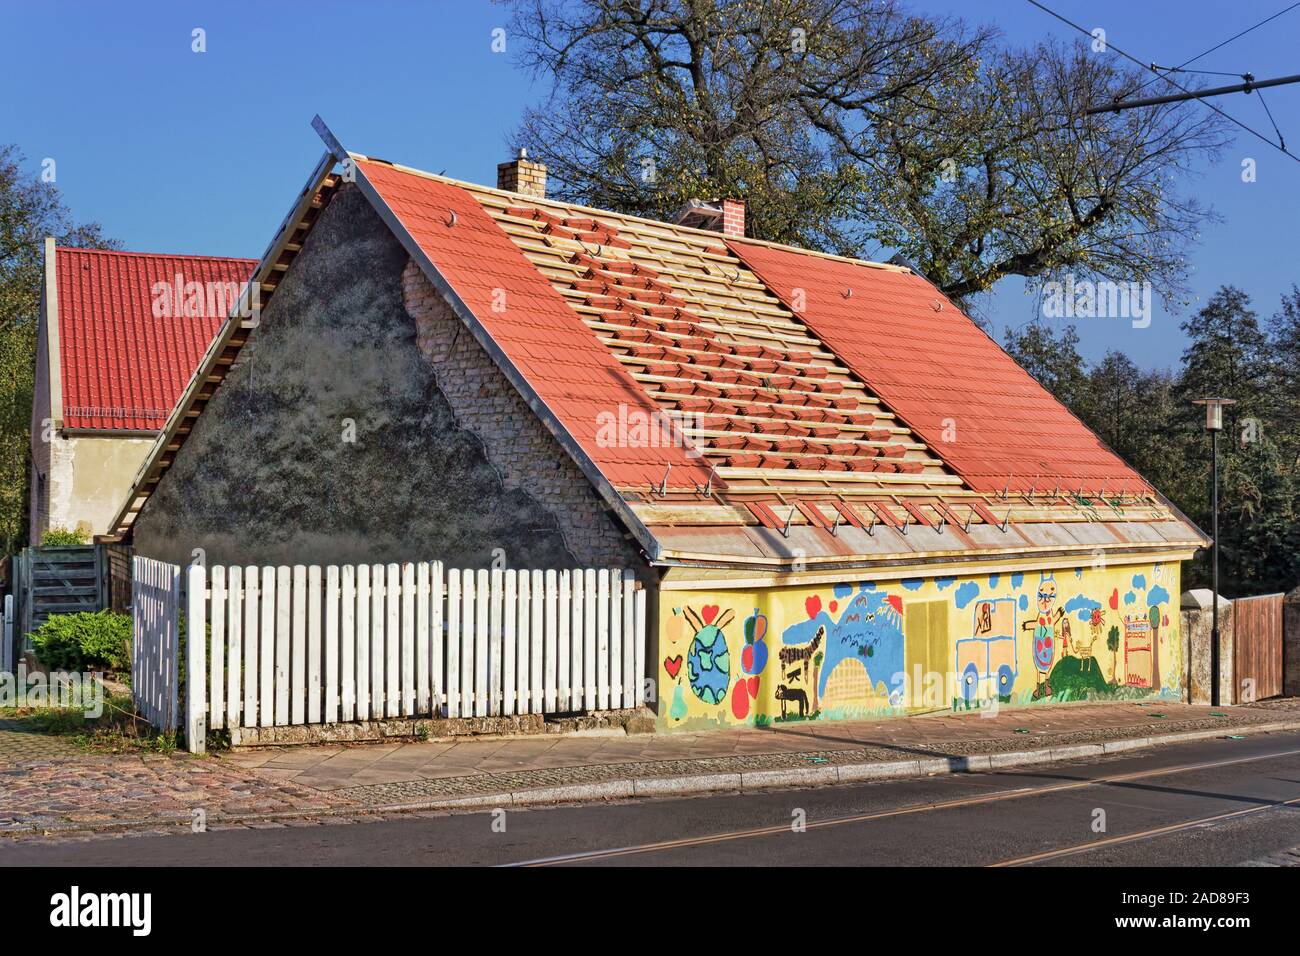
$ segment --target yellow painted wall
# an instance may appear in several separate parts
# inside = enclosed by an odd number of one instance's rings
[[[1179,564],[1171,562],[1039,571],[742,590],[660,591],[659,719],[665,730],[778,723],[803,719],[864,719],[943,709],[1153,697],[1179,699],[1183,693],[1184,656],[1179,628]]]

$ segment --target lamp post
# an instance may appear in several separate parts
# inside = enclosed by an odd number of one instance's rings
[[[1206,428],[1211,437],[1211,494],[1212,528],[1211,557],[1212,587],[1211,681],[1211,706],[1220,706],[1220,642],[1219,619],[1219,524],[1217,460],[1218,454],[1218,436],[1223,427],[1223,407],[1237,403],[1234,399],[1213,397],[1193,400],[1193,404],[1204,405],[1206,409]]]

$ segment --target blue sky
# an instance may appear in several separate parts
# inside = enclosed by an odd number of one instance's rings
[[[7,75],[24,79],[0,101],[0,141],[19,144],[34,174],[46,157],[56,160],[58,185],[77,218],[98,221],[128,249],[254,257],[260,255],[323,149],[309,122],[318,111],[350,149],[472,181],[491,183],[522,105],[542,98],[548,89],[519,70],[511,55],[492,52],[492,30],[506,23],[505,10],[485,0],[258,2],[186,0],[107,2],[6,3],[0,53]],[[1224,218],[1206,228],[1192,254],[1193,310],[1225,282],[1244,287],[1264,316],[1300,276],[1296,223],[1300,204],[1300,164],[1242,134],[1219,163],[1202,169],[1191,187]],[[1111,42],[1148,61],[1179,63],[1288,5],[1289,0],[1148,0],[1056,0],[1048,5],[1086,26],[1104,26]],[[1093,360],[1114,347],[1143,366],[1174,366],[1185,343],[1176,316],[1164,312],[1157,301],[1154,321],[1144,330],[1118,319],[1078,320],[1085,358]],[[1199,68],[1273,76],[1296,73],[1299,8],[1196,64]],[[915,8],[995,25],[1017,44],[1073,32],[1022,0],[911,0]],[[1001,341],[1003,329],[1036,317],[1039,303],[1011,278],[978,306]],[[1273,115],[1300,155],[1300,84],[1267,93]],[[1221,97],[1219,105],[1260,131],[1271,131],[1256,96]],[[1257,182],[1242,183],[1241,159],[1257,160]],[[207,53],[191,52],[191,30],[206,30]]]

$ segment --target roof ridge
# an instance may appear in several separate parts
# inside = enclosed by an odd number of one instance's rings
[[[83,247],[68,247],[55,245],[55,251],[79,254],[119,256],[141,258],[192,259],[199,259],[209,261],[219,261],[249,263],[254,266],[258,260],[241,257],[155,252],[141,252],[129,250],[87,248]]]
[[[569,210],[617,218],[678,231],[709,240],[724,248],[728,237],[719,232],[681,225],[673,222],[544,197],[536,197],[463,180],[355,152],[348,153],[355,160],[382,164],[404,173],[415,175],[469,190],[483,192],[511,199],[515,204],[538,204],[559,207]],[[807,255],[841,261],[892,272],[919,274],[906,266],[856,258],[758,238],[744,237],[742,241]]]

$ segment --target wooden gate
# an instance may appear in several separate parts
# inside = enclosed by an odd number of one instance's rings
[[[1282,668],[1283,656],[1282,624],[1283,618],[1283,593],[1236,599],[1232,602],[1235,687],[1233,691],[1233,703],[1242,703],[1278,696],[1283,692]]]
[[[181,571],[178,566],[136,555],[133,561],[132,602],[133,625],[132,662],[132,692],[137,711],[154,726],[165,731],[175,730],[178,718],[179,660],[179,630],[181,618]],[[195,642],[201,649],[204,641]]]
[[[89,545],[60,547],[28,547],[14,557],[13,570],[15,605],[15,635],[18,643],[15,655],[31,649],[30,632],[45,622],[51,614],[66,614],[100,610],[108,606],[106,567],[103,546]]]

